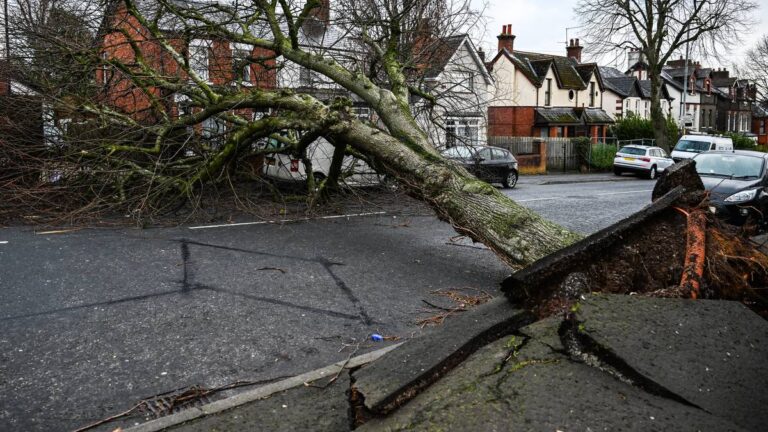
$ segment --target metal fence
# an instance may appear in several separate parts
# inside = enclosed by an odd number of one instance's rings
[[[539,145],[546,145],[547,153],[547,168],[549,171],[566,170],[574,170],[579,168],[579,157],[571,138],[531,137],[488,137],[488,144],[494,146],[504,148],[516,155],[523,154],[539,153]]]

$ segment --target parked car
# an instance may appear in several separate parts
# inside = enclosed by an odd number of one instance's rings
[[[274,180],[286,182],[305,182],[307,177],[306,168],[302,160],[283,153],[271,153],[266,155],[263,170],[264,175]],[[351,186],[374,186],[382,184],[384,176],[379,174],[363,161],[351,156],[345,156],[342,165],[342,175],[339,180],[340,184],[345,184]],[[329,174],[334,148],[329,142],[321,138],[310,144],[307,151],[312,163],[312,173],[316,181],[325,179]],[[281,145],[277,140],[271,139],[265,144],[269,148],[279,149]]]
[[[726,151],[732,151],[734,148],[732,139],[729,137],[721,137],[706,135],[684,135],[679,140],[673,149],[671,155],[674,161],[678,162],[684,159],[689,159],[694,157],[698,154],[707,151],[715,150]]]
[[[655,179],[659,173],[664,171],[668,167],[675,163],[662,148],[656,147],[637,145],[628,145],[619,149],[614,159],[613,167],[615,175],[620,176],[625,172],[638,173],[650,179]]]
[[[696,168],[706,188],[710,193],[710,210],[733,224],[741,225],[752,219],[764,229],[768,220],[767,216],[768,208],[768,154],[754,151],[737,150],[733,151],[711,151],[695,156]]]
[[[501,148],[489,146],[456,146],[443,151],[442,155],[447,158],[458,162],[464,166],[467,170],[478,178],[489,183],[500,183],[506,188],[514,188],[518,180],[518,163],[514,156],[508,150]]]

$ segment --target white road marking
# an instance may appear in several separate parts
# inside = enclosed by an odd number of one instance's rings
[[[0,244],[7,244],[10,242],[6,241],[0,241]]]
[[[538,198],[532,199],[516,200],[513,201],[517,202],[530,202],[537,201],[550,200],[559,199],[563,199],[566,197],[554,196],[556,197]]]
[[[576,198],[578,197],[580,198],[598,196],[605,196],[627,194],[635,194],[639,193],[652,192],[652,188],[647,190],[636,190],[630,191],[612,192],[602,193],[591,195],[567,196],[569,197],[558,196],[539,198],[517,200],[513,200],[518,203],[551,200],[566,199]]]
[[[324,220],[367,216],[380,215],[386,214],[386,212],[376,212],[352,214],[339,215],[309,218],[290,219],[249,222],[225,224],[188,227],[192,230],[220,228],[255,225],[276,224],[280,224],[300,222],[314,220]]]
[[[654,189],[649,189],[647,190],[641,190],[629,191],[615,192],[605,193],[595,194],[598,196],[613,195],[626,194],[635,193],[652,192],[653,190]]]

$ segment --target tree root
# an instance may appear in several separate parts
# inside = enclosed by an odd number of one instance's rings
[[[687,236],[685,258],[683,273],[680,285],[682,292],[688,293],[691,298],[696,299],[700,297],[702,280],[703,280],[706,256],[706,237],[707,217],[703,210],[699,209],[695,209],[689,212],[676,208],[686,215],[687,223]]]

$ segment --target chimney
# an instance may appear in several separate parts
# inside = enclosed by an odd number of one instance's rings
[[[712,71],[711,78],[714,79],[725,79],[729,78],[729,71],[725,68],[721,69],[723,70],[719,69],[716,71]]]
[[[641,53],[639,49],[631,48],[628,54],[628,65],[627,70],[632,69],[635,65],[641,61]]]
[[[575,59],[577,63],[581,63],[581,56],[583,48],[580,44],[579,38],[575,39],[571,39],[567,48],[567,57]]]
[[[312,16],[323,24],[327,27],[330,21],[330,0],[319,0],[320,5],[312,10],[311,15]]]
[[[502,35],[497,36],[498,40],[498,51],[500,52],[505,48],[509,53],[513,53],[514,41],[515,37],[512,33],[512,25],[508,24],[503,26]]]
[[[485,63],[486,61],[486,54],[483,49],[484,48],[480,47],[477,52],[478,55],[482,63]]]

